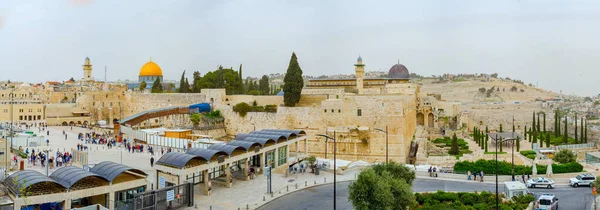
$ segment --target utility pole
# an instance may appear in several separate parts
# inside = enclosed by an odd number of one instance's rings
[[[46,176],[49,176],[49,164],[48,166],[49,160],[49,152],[53,151],[50,149],[46,149],[42,151],[45,152],[46,156],[45,160],[46,172]]]

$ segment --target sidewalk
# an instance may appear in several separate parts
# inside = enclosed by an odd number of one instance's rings
[[[467,180],[467,175],[465,174],[438,173],[438,177],[430,177],[428,172],[421,171],[417,171],[415,175],[419,178],[423,178],[438,179],[450,181],[455,181],[474,182],[474,180]],[[582,171],[578,173],[572,173],[554,174],[550,179],[554,181],[556,185],[569,185],[569,179],[583,173]],[[495,183],[495,175],[492,174],[488,175],[484,175],[484,183]],[[498,175],[498,181],[501,182],[511,181],[513,176],[507,175]],[[520,175],[515,175],[515,179],[519,181],[522,180]],[[585,172],[590,173],[597,175],[595,176],[600,176],[600,173],[596,172]],[[538,176],[546,177],[545,173]],[[532,175],[530,178],[534,178]],[[478,175],[478,180],[480,178]]]
[[[262,174],[256,176],[253,180],[245,181],[234,179],[232,188],[227,188],[219,185],[213,184],[212,191],[210,196],[206,196],[201,193],[201,184],[194,187],[195,194],[194,197],[194,208],[203,209],[223,210],[236,209],[255,209],[273,200],[293,192],[315,186],[326,184],[331,184],[333,181],[333,173],[321,171],[319,176],[309,172],[310,168],[306,173],[291,175],[287,177],[282,174],[272,174],[272,188],[273,194],[267,194],[267,178]],[[337,182],[353,180],[361,170],[359,169],[352,169],[342,174],[337,174]]]

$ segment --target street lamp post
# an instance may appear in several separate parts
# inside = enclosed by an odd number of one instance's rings
[[[506,141],[513,141],[516,139],[512,138],[508,138],[501,140],[498,139],[498,134],[496,134],[495,142],[496,150],[495,160],[496,162],[496,169],[495,173],[496,179],[496,209],[499,210],[499,206],[498,187],[498,144],[499,142],[501,147],[502,145],[502,143]],[[513,178],[514,180],[514,141],[513,143],[512,162]],[[513,135],[514,137],[514,133],[513,131]]]
[[[53,151],[50,149],[46,149],[42,151],[45,152],[46,155],[45,160],[46,172],[46,176],[49,176],[49,164],[48,166],[49,160],[49,152]]]
[[[325,134],[318,134],[317,136],[325,137],[327,143],[327,140],[333,140],[334,144],[334,152],[333,150],[334,158],[334,179],[333,183],[334,188],[333,203],[333,209],[335,210],[336,208],[336,154],[337,148],[336,143],[337,145],[336,137],[336,133],[334,129],[334,136],[333,138]],[[327,149],[327,146],[326,147]]]
[[[386,124],[385,131],[384,130],[380,128],[378,128],[374,129],[382,132],[385,133],[386,137],[386,165],[388,162],[388,154],[389,150],[388,147],[389,149],[388,142],[388,127]]]

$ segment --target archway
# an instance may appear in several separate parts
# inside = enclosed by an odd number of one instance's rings
[[[87,126],[88,125],[88,121],[84,121],[83,124],[83,126]]]
[[[429,113],[428,116],[428,126],[430,127],[434,127],[434,115],[433,113]]]
[[[62,124],[62,126],[68,126],[68,123],[65,121],[63,121]]]
[[[76,124],[72,121],[70,121],[69,124],[69,126],[72,126]]]
[[[417,125],[424,125],[424,114],[422,113],[417,113]]]
[[[82,123],[83,122],[79,121],[78,120],[77,125],[81,126],[79,125],[82,125]]]

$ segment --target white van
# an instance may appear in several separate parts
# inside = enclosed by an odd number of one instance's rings
[[[572,178],[569,180],[569,184],[574,187],[582,186],[582,185],[586,186],[590,186],[595,180],[596,179],[595,175],[587,173],[585,173],[580,175],[579,175],[574,178]]]

